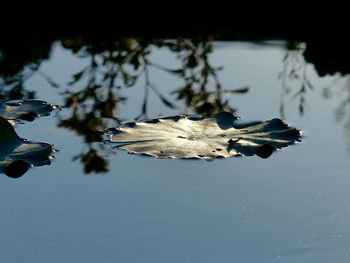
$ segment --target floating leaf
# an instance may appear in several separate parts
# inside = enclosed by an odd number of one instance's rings
[[[49,115],[52,111],[56,109],[60,109],[60,107],[56,105],[49,104],[45,101],[37,100],[13,100],[9,101],[0,101],[0,116],[6,119],[11,120],[23,120],[32,121],[38,116],[45,116]]]
[[[4,173],[10,177],[17,178],[23,175],[27,171],[29,167],[38,166],[48,165],[52,162],[50,160],[53,149],[52,150],[53,145],[45,143],[39,142],[29,142],[19,137],[10,123],[4,118],[0,117],[0,173]]]
[[[115,144],[117,148],[128,150],[131,154],[144,154],[160,158],[196,158],[210,160],[219,157],[246,156],[251,156],[255,154],[263,158],[267,158],[276,150],[294,143],[300,140],[300,131],[287,125],[279,119],[274,119],[263,122],[257,122],[242,124],[230,113],[226,112],[222,112],[210,117],[192,116],[176,116],[143,121],[144,122],[131,122],[117,128],[111,128],[106,131],[107,142]]]

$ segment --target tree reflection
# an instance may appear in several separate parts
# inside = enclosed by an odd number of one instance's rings
[[[315,90],[313,85],[308,75],[307,69],[308,65],[313,65],[319,77],[323,77],[329,75],[334,77],[332,84],[324,88],[319,88],[324,98],[327,99],[337,92],[335,87],[339,87],[339,81],[344,76],[346,80],[350,72],[349,62],[350,54],[347,44],[344,42],[338,42],[334,41],[330,43],[321,41],[313,41],[311,40],[304,43],[297,41],[286,41],[286,53],[283,59],[284,67],[277,77],[280,79],[282,87],[280,109],[280,114],[283,119],[284,117],[284,96],[289,95],[292,91],[291,99],[298,99],[299,101],[298,107],[300,116],[305,113],[305,108],[307,105],[307,93]],[[342,119],[347,107],[349,100],[345,99],[340,104],[336,111],[336,120]],[[345,84],[342,90],[347,91],[347,84]]]
[[[225,97],[226,93],[244,93],[248,91],[247,87],[234,90],[225,90],[219,81],[218,73],[222,68],[212,66],[208,59],[213,50],[213,46],[211,37],[204,38],[167,40],[163,39],[141,39],[133,38],[109,39],[95,42],[95,39],[71,38],[62,39],[63,46],[73,51],[77,56],[86,58],[90,61],[88,65],[73,75],[73,80],[67,84],[72,87],[65,92],[65,106],[71,108],[71,116],[60,120],[59,126],[72,130],[84,138],[87,148],[73,159],[80,160],[84,165],[84,172],[89,173],[93,172],[99,173],[108,171],[107,155],[109,154],[109,148],[95,142],[102,142],[102,132],[108,127],[112,127],[121,123],[118,112],[121,104],[128,99],[120,95],[120,90],[132,87],[139,81],[144,83],[144,95],[139,114],[134,119],[148,118],[149,95],[151,91],[157,95],[164,106],[176,109],[182,113],[210,114],[225,111],[233,113],[235,109],[230,107],[228,97]],[[176,96],[176,102],[173,101],[152,83],[151,68],[157,68],[168,74],[176,76],[183,80],[184,84],[173,92]],[[176,55],[176,59],[180,62],[180,68],[169,68],[151,60],[152,51],[156,48],[165,48]],[[75,86],[85,82],[83,90],[74,90]]]
[[[34,36],[8,42],[0,40],[0,98],[5,100],[14,99],[34,98],[36,94],[26,86],[27,81],[35,74],[40,75],[52,88],[58,88],[57,83],[39,69],[42,62],[49,57],[53,43],[58,39],[65,48],[73,52],[74,56],[86,58],[89,62],[85,67],[73,73],[71,81],[67,85],[67,89],[61,94],[65,99],[64,106],[70,109],[69,116],[59,115],[59,127],[71,130],[83,138],[85,143],[83,149],[72,159],[82,162],[85,173],[103,173],[108,171],[108,157],[111,148],[101,144],[103,131],[109,127],[115,127],[123,121],[120,117],[120,111],[122,104],[127,102],[128,98],[121,95],[123,90],[135,87],[137,83],[145,89],[140,93],[143,98],[141,105],[135,105],[141,110],[133,117],[137,120],[150,117],[150,94],[154,93],[165,107],[177,110],[181,114],[209,114],[225,111],[234,113],[236,109],[229,105],[230,94],[243,94],[249,91],[248,86],[232,90],[225,88],[220,81],[219,75],[222,68],[212,64],[210,57],[214,50],[213,43],[214,39],[210,36],[168,39],[160,38],[108,36],[99,37],[79,36],[52,37]],[[280,115],[284,119],[285,111],[285,97],[289,96],[293,99],[298,101],[298,111],[303,116],[307,103],[307,96],[314,88],[308,76],[307,63],[318,63],[315,67],[320,75],[329,73],[336,72],[336,64],[319,63],[320,58],[313,50],[317,50],[316,44],[302,46],[301,42],[286,41],[286,54],[283,60],[284,66],[279,75],[282,88],[280,110]],[[155,85],[152,73],[154,68],[181,80],[181,84],[171,94],[165,94],[163,90]],[[152,55],[155,49],[165,49],[175,56],[178,67],[172,68],[152,60]],[[337,112],[338,119],[343,121],[349,100],[342,102]],[[340,72],[345,74],[348,66],[344,62]],[[330,61],[339,61],[339,57]]]
[[[41,36],[39,37],[23,35],[17,39],[1,39],[0,44],[0,99],[12,100],[15,99],[34,99],[35,95],[35,90],[30,90],[26,87],[26,83],[33,75],[37,73],[49,83],[52,87],[58,87],[58,84],[53,81],[50,77],[40,70],[41,62],[49,57],[53,41],[55,41],[55,37],[48,36],[48,37]]]
[[[350,154],[350,100],[350,75],[348,74],[342,79],[340,84],[338,78],[338,82],[337,86],[339,87],[340,85],[340,90],[336,91],[341,94],[340,102],[339,106],[335,109],[335,121],[339,123],[343,122],[344,124],[344,128],[347,140],[348,140],[347,145],[347,150]],[[329,98],[331,97],[331,93],[329,93],[329,88],[326,88],[327,92],[324,97],[328,99]]]
[[[307,104],[307,98],[308,92],[315,90],[314,86],[310,80],[307,73],[307,66],[311,64],[315,66],[315,70],[319,77],[323,77],[327,75],[331,75],[332,79],[331,83],[325,87],[318,89],[324,99],[331,99],[335,95],[339,95],[340,101],[334,112],[336,122],[339,123],[343,122],[346,136],[349,141],[350,135],[350,70],[348,60],[350,54],[347,47],[340,45],[325,45],[322,43],[317,43],[313,42],[309,43],[303,47],[300,42],[286,42],[286,53],[283,59],[284,69],[279,73],[278,78],[281,82],[282,88],[280,104],[280,112],[281,118],[284,118],[285,112],[285,101],[284,96],[289,95],[293,92],[291,99],[299,99],[299,114],[303,116],[305,107]],[[347,151],[350,152],[350,141],[347,142]]]
[[[292,91],[293,93],[291,100],[298,99],[298,107],[299,115],[303,115],[307,104],[306,96],[308,91],[313,91],[314,87],[309,78],[307,74],[307,63],[303,56],[305,49],[299,42],[287,41],[286,44],[286,52],[284,56],[282,61],[284,66],[281,72],[279,73],[278,78],[281,82],[282,87],[280,103],[280,114],[281,118],[285,119],[285,108],[284,95],[289,95]],[[298,86],[296,92],[292,87],[298,82]]]
[[[159,41],[161,46],[166,46],[172,51],[176,53],[178,58],[181,60],[181,68],[171,69],[165,68],[156,64],[153,64],[170,73],[175,74],[182,78],[184,81],[184,85],[173,92],[177,96],[177,100],[184,102],[186,106],[186,112],[193,112],[200,114],[216,113],[222,111],[235,112],[235,109],[228,104],[229,101],[222,96],[227,92],[248,92],[247,88],[235,90],[225,90],[219,80],[218,73],[222,68],[212,66],[209,60],[209,56],[213,49],[213,44],[211,38],[207,38],[203,39],[196,39],[189,41],[182,39],[178,39],[175,41]]]

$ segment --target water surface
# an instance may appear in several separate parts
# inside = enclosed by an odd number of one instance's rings
[[[345,262],[349,261],[350,245],[349,174],[350,156],[348,151],[349,137],[346,124],[347,108],[342,102],[347,95],[347,77],[336,74],[320,77],[312,64],[305,61],[300,52],[287,50],[283,41],[262,44],[243,42],[214,42],[209,58],[212,65],[224,67],[217,74],[222,86],[229,89],[249,87],[248,93],[229,95],[229,104],[244,120],[266,120],[278,117],[304,132],[303,142],[273,154],[268,160],[255,157],[221,159],[210,162],[199,160],[162,160],[131,155],[96,142],[86,143],[85,137],[57,124],[72,115],[72,109],[64,108],[59,112],[16,127],[17,134],[31,140],[51,143],[60,150],[51,165],[33,168],[21,178],[15,180],[2,175],[0,179],[0,204],[1,208],[0,231],[0,259],[4,262],[231,262]],[[40,74],[35,74],[25,82],[25,88],[36,91],[36,97],[54,104],[65,105],[67,95],[63,94],[66,89],[74,92],[85,89],[86,79],[68,87],[73,74],[90,64],[89,57],[79,58],[59,42],[54,43],[49,59],[41,63],[40,70],[61,86],[53,89]],[[151,66],[149,70],[150,80],[169,101],[180,104],[180,109],[168,108],[152,90],[149,94],[147,114],[150,118],[191,112],[171,92],[183,85],[183,79]],[[129,98],[121,104],[116,116],[122,120],[133,120],[142,112],[145,90],[145,82],[142,76],[131,88],[121,88],[117,95]],[[92,149],[98,151],[108,164],[104,173],[87,173],[81,160],[73,157],[88,153]],[[174,69],[181,64],[167,48],[152,46],[149,60]],[[304,72],[314,88],[295,96],[301,88],[300,78],[283,79],[279,74],[293,63]],[[287,65],[284,58],[288,53],[300,60]],[[339,107],[345,111],[340,117]]]

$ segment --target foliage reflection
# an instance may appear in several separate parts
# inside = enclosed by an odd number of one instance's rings
[[[108,156],[110,152],[109,147],[101,144],[103,132],[107,127],[115,127],[123,121],[120,117],[120,109],[122,104],[129,99],[121,94],[121,91],[141,84],[144,88],[142,102],[135,120],[149,118],[150,104],[149,100],[151,91],[157,96],[164,106],[175,110],[182,114],[209,114],[223,111],[234,113],[236,109],[229,105],[229,94],[246,94],[250,88],[245,87],[229,90],[220,83],[219,73],[222,67],[213,65],[210,59],[213,49],[213,37],[209,36],[195,37],[186,39],[180,38],[171,39],[157,38],[119,37],[114,35],[100,38],[83,36],[47,37],[28,37],[12,42],[0,41],[0,100],[35,98],[35,90],[30,90],[26,85],[27,80],[36,74],[40,76],[53,88],[59,88],[58,84],[46,74],[40,70],[41,63],[49,57],[53,43],[59,39],[63,47],[73,52],[75,56],[87,59],[90,63],[72,74],[72,78],[63,94],[65,101],[64,106],[70,109],[70,116],[59,116],[59,126],[73,131],[84,139],[85,145],[81,152],[72,159],[82,161],[85,173],[103,173],[108,171]],[[297,41],[285,41],[286,53],[283,59],[284,66],[278,76],[281,82],[281,94],[280,115],[284,119],[285,111],[285,95],[299,101],[298,108],[300,115],[304,115],[307,102],[307,94],[316,89],[308,76],[307,65],[313,63],[320,75],[337,72],[336,67],[325,63],[314,53],[317,48],[317,43],[308,44]],[[171,94],[165,94],[163,90],[155,85],[152,80],[152,69],[157,69],[173,76],[182,81],[182,85],[174,90]],[[167,49],[175,58],[178,66],[174,68],[161,64],[157,61],[152,61],[152,54],[155,49]],[[336,112],[342,112],[346,108],[345,101]],[[340,70],[342,74],[348,74],[347,67],[343,66]]]
[[[209,61],[209,56],[213,49],[212,38],[166,40],[162,39],[147,39],[125,38],[114,40],[94,42],[95,40],[70,38],[62,39],[63,46],[70,49],[79,57],[88,58],[90,64],[74,74],[72,80],[68,84],[71,88],[65,92],[65,106],[71,109],[71,117],[60,120],[59,126],[67,128],[84,137],[88,150],[73,158],[82,162],[86,173],[94,172],[98,173],[107,171],[108,162],[106,157],[108,150],[102,145],[94,143],[102,141],[101,132],[107,128],[121,123],[118,114],[120,103],[126,102],[127,98],[120,95],[120,90],[132,87],[139,81],[144,83],[144,96],[140,112],[134,119],[149,118],[149,93],[154,92],[165,106],[186,113],[208,114],[223,111],[234,113],[235,109],[229,106],[228,99],[224,97],[224,93],[244,93],[248,91],[247,87],[234,90],[225,90],[220,83],[217,72],[222,68],[212,66]],[[176,97],[177,102],[173,101],[151,82],[150,68],[156,68],[168,74],[174,75],[183,80],[183,86],[177,89],[173,93]],[[149,59],[154,48],[165,48],[174,54],[180,64],[180,68],[169,68]],[[74,86],[85,81],[84,89],[74,91]]]

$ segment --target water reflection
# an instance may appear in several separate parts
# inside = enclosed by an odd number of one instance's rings
[[[110,127],[116,127],[122,123],[119,112],[122,104],[127,102],[128,98],[120,94],[122,90],[134,87],[138,83],[144,86],[142,105],[134,105],[140,109],[134,120],[149,118],[150,104],[149,100],[151,92],[155,94],[165,106],[175,110],[180,114],[212,114],[224,111],[233,113],[237,110],[230,105],[229,100],[231,95],[249,93],[249,87],[241,87],[231,90],[223,87],[218,74],[223,68],[219,65],[213,65],[209,56],[213,53],[213,43],[215,39],[211,36],[204,36],[185,39],[181,38],[169,39],[159,38],[104,36],[99,38],[76,35],[67,37],[24,37],[19,41],[13,41],[9,40],[0,42],[0,97],[6,100],[36,98],[35,90],[30,90],[25,83],[35,74],[41,76],[51,87],[63,89],[49,76],[40,70],[41,62],[49,58],[52,45],[58,38],[64,48],[73,52],[74,56],[81,57],[89,60],[89,64],[73,73],[67,89],[61,92],[65,100],[64,106],[70,109],[69,116],[59,116],[59,126],[73,131],[84,139],[85,147],[72,159],[80,161],[83,165],[85,173],[103,173],[108,171],[108,157],[110,153],[110,149],[101,143],[104,130]],[[344,74],[348,71],[344,63],[340,63],[337,71],[337,63],[328,64],[318,56],[323,50],[314,41],[310,44],[293,41],[285,41],[286,54],[283,60],[284,65],[278,77],[281,81],[281,94],[280,113],[281,119],[285,118],[286,97],[299,101],[298,108],[300,115],[305,114],[305,108],[307,104],[307,96],[316,89],[309,79],[307,69],[308,63],[313,63],[321,76],[327,73],[332,74],[338,71]],[[163,90],[155,85],[151,73],[154,68],[182,80],[182,85],[170,94],[165,94]],[[172,68],[151,59],[152,52],[157,48],[167,49],[173,55],[179,66]],[[337,58],[330,61],[339,61],[339,52],[328,52],[326,57],[337,55]],[[337,113],[346,110],[342,102]],[[82,84],[84,88],[76,88]]]
[[[230,106],[227,94],[233,93],[242,94],[248,92],[248,87],[229,90],[223,88],[217,74],[222,68],[212,66],[209,60],[209,56],[213,50],[212,39],[208,38],[167,40],[163,39],[147,39],[125,38],[109,41],[97,41],[89,39],[75,38],[67,38],[62,40],[64,47],[72,50],[77,56],[90,59],[89,65],[75,73],[72,79],[68,84],[71,88],[65,92],[65,106],[71,109],[71,116],[60,120],[59,126],[72,130],[84,137],[84,141],[88,145],[88,149],[73,158],[80,161],[84,164],[84,171],[88,173],[92,172],[99,173],[108,171],[108,162],[107,158],[109,149],[96,143],[102,141],[101,132],[109,127],[118,125],[122,122],[118,117],[119,105],[128,99],[120,95],[119,90],[132,87],[139,81],[144,82],[144,92],[142,105],[140,105],[140,112],[134,119],[149,118],[149,98],[150,92],[154,93],[166,107],[176,109],[181,113],[189,113],[208,114],[222,111],[235,112],[235,109]],[[176,95],[176,101],[173,101],[154,84],[150,72],[150,68],[157,68],[168,74],[174,75],[183,80],[183,86],[178,88],[172,93]],[[152,50],[157,47],[166,48],[175,55],[180,65],[178,68],[169,68],[151,60]],[[85,81],[85,88],[74,92],[74,86]]]
[[[279,73],[278,78],[281,82],[282,87],[280,109],[280,114],[283,119],[285,116],[285,96],[289,96],[290,100],[298,100],[298,110],[300,115],[304,115],[307,104],[307,95],[316,90],[308,75],[308,66],[313,65],[319,77],[323,77],[328,75],[335,76],[335,80],[328,86],[323,88],[318,87],[324,99],[328,99],[336,92],[336,87],[343,86],[342,91],[347,93],[347,80],[350,73],[349,61],[350,57],[350,53],[348,47],[341,43],[336,42],[332,43],[327,43],[311,41],[304,43],[293,41],[286,41],[286,52],[283,61],[284,68]],[[342,100],[336,111],[336,119],[341,119],[347,107],[346,105],[348,100]],[[346,83],[344,84],[339,84],[344,78]]]
[[[339,123],[343,122],[346,136],[348,141],[346,149],[350,154],[350,69],[348,61],[350,54],[347,47],[337,43],[331,44],[327,44],[311,42],[306,45],[298,42],[286,42],[287,51],[283,59],[284,69],[277,75],[281,82],[282,87],[280,107],[280,116],[285,119],[285,96],[292,100],[298,99],[298,110],[300,115],[304,115],[307,104],[307,97],[312,95],[310,93],[316,90],[308,75],[307,67],[312,64],[314,66],[319,77],[323,77],[330,74],[334,77],[330,84],[324,87],[317,87],[322,97],[327,100],[337,96],[340,98],[339,104],[334,111],[335,121]]]
[[[346,78],[344,79],[340,85],[340,90],[335,90],[328,87],[325,88],[326,92],[324,93],[324,97],[328,99],[329,98],[336,93],[341,94],[340,104],[339,105],[335,110],[335,121],[339,123],[343,123],[344,129],[346,135],[347,143],[346,149],[350,154],[350,74],[349,74],[344,77]]]
[[[307,64],[303,57],[303,53],[305,49],[299,42],[286,42],[286,52],[283,58],[283,68],[278,75],[278,79],[280,79],[282,87],[281,95],[280,108],[280,116],[285,119],[285,95],[292,94],[291,100],[298,99],[298,110],[300,115],[303,115],[305,110],[305,106],[307,103],[306,97],[308,92],[314,90],[313,84],[311,82],[307,74]],[[293,90],[293,85],[296,81],[298,84],[297,90]]]
[[[223,93],[244,93],[248,91],[247,87],[234,90],[226,90],[222,87],[217,73],[223,68],[212,66],[209,60],[209,55],[213,51],[212,40],[208,38],[192,39],[187,40],[181,39],[174,40],[154,39],[148,40],[132,38],[124,38],[107,43],[103,41],[95,43],[86,42],[81,39],[63,39],[64,47],[71,49],[80,57],[88,57],[90,61],[89,65],[73,75],[73,79],[68,85],[74,85],[85,77],[87,81],[86,88],[79,92],[67,92],[66,106],[71,107],[78,103],[84,103],[91,99],[98,102],[94,110],[100,112],[101,117],[115,118],[118,103],[127,99],[117,95],[117,89],[133,87],[137,81],[143,81],[145,90],[143,103],[140,108],[140,114],[134,119],[148,118],[148,104],[149,92],[153,91],[168,108],[179,108],[162,91],[153,84],[150,75],[150,68],[156,68],[180,78],[184,81],[184,85],[173,92],[177,96],[177,100],[183,103],[185,107],[184,111],[203,114],[225,111],[234,112],[235,110],[228,105],[228,99],[223,98]],[[170,68],[150,60],[150,55],[155,47],[166,48],[175,55],[181,66],[177,68]]]
[[[350,66],[349,62],[350,58],[350,52],[347,41],[307,41],[307,47],[302,55],[307,63],[313,64],[319,76],[323,77],[327,75],[334,75],[338,74],[344,76],[348,75],[350,72]]]
[[[49,58],[53,42],[57,39],[52,36],[40,36],[40,37],[29,34],[22,34],[24,35],[13,37],[7,37],[3,34],[0,44],[0,99],[8,100],[21,99],[31,99],[35,98],[35,90],[30,90],[26,85],[27,81],[36,74],[41,75],[52,87],[58,87],[58,84],[54,82],[51,78],[44,73],[40,71],[40,66],[43,61]]]

